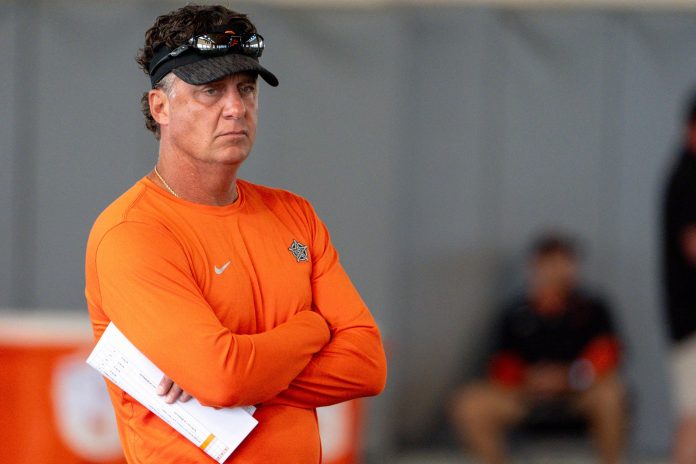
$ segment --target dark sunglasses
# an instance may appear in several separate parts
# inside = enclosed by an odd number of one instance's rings
[[[222,33],[208,33],[195,36],[189,39],[188,43],[180,46],[165,55],[157,61],[154,65],[150,66],[150,75],[153,75],[157,68],[170,59],[176,57],[182,53],[190,49],[194,49],[202,54],[211,55],[223,55],[229,53],[237,53],[258,59],[262,54],[265,47],[264,40],[261,35],[256,33],[240,35],[236,35],[231,31],[226,31]]]

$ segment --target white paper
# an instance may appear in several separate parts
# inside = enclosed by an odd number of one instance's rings
[[[132,344],[117,328],[114,324],[110,323],[87,360],[87,363],[155,414],[214,459],[220,463],[226,460],[258,423],[252,416],[254,407],[218,409],[204,406],[194,399],[184,403],[167,404],[156,392],[156,387],[162,379],[163,373]]]

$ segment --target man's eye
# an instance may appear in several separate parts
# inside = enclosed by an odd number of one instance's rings
[[[202,90],[205,95],[213,96],[217,95],[219,93],[218,89],[214,88],[206,88]]]
[[[242,86],[241,89],[240,89],[243,94],[252,94],[255,92],[256,88],[254,85],[244,85],[246,86]]]

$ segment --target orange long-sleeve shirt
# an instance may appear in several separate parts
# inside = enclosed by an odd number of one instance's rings
[[[258,426],[227,461],[233,463],[319,463],[320,444],[314,408],[381,392],[386,378],[386,363],[380,335],[373,318],[341,266],[326,229],[308,202],[292,193],[237,181],[239,197],[234,204],[220,207],[203,205],[177,199],[144,177],[106,209],[95,222],[88,241],[86,257],[86,297],[96,340],[111,320],[162,371],[203,404],[218,407],[257,405]],[[210,458],[119,388],[107,381],[128,463],[210,463]]]

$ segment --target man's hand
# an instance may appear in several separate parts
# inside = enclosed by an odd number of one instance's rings
[[[165,396],[165,400],[168,404],[172,404],[178,400],[181,402],[186,402],[191,399],[191,395],[182,390],[182,389],[169,378],[164,375],[161,381],[157,388],[157,394],[161,396]]]
[[[526,377],[526,387],[530,394],[546,399],[550,399],[569,392],[568,375],[568,369],[566,365],[560,364],[540,364],[529,367]]]

